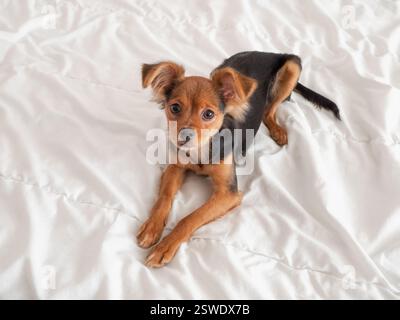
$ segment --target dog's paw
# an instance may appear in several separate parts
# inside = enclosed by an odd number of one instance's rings
[[[159,268],[165,265],[170,262],[175,255],[180,245],[180,241],[172,240],[170,238],[166,237],[157,245],[147,258],[145,263],[148,267]]]
[[[286,130],[283,128],[278,126],[273,129],[272,129],[270,133],[272,138],[278,145],[282,146],[287,144],[288,142],[288,138]]]
[[[162,234],[164,228],[164,224],[162,221],[158,221],[155,219],[149,218],[140,228],[137,234],[137,241],[139,246],[143,248],[148,248],[158,242]]]

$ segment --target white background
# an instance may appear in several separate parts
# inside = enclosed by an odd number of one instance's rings
[[[400,6],[398,1],[134,1],[66,1],[0,1],[0,298],[291,298],[400,298],[400,58]],[[149,99],[150,93],[140,88],[140,64],[169,59],[185,65],[188,75],[208,75],[224,58],[244,50],[255,50],[294,53],[303,58],[302,83],[331,98],[340,106],[343,122],[336,121],[331,113],[317,110],[296,94],[278,112],[279,121],[289,130],[289,146],[282,148],[276,146],[263,126],[256,139],[254,174],[239,178],[239,187],[245,194],[242,205],[226,217],[198,230],[191,241],[182,246],[172,263],[159,270],[145,268],[143,262],[148,251],[137,247],[135,234],[148,215],[156,194],[162,167],[147,164],[145,155],[148,144],[145,139],[148,129],[165,127],[164,114]],[[211,191],[208,180],[190,175],[176,198],[166,231],[170,231],[179,220],[206,200]]]

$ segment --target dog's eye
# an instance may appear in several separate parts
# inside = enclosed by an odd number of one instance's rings
[[[181,109],[180,105],[175,103],[175,104],[170,105],[170,109],[173,114],[176,114],[180,112],[181,110]]]
[[[215,115],[214,111],[213,111],[209,109],[208,109],[204,111],[202,115],[202,118],[205,120],[211,120],[214,116]]]

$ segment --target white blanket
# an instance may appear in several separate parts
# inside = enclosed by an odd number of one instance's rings
[[[26,1],[0,0],[0,298],[150,298],[252,298],[256,299],[277,298],[301,299],[316,298],[400,298],[400,5],[398,1],[200,1],[58,0]],[[253,175],[239,177],[239,188],[245,193],[242,205],[223,218],[199,229],[190,241],[182,246],[174,260],[162,269],[149,269],[143,263],[148,251],[137,247],[135,233],[148,216],[156,195],[162,167],[146,162],[146,132],[153,128],[165,128],[165,116],[154,103],[149,102],[150,93],[141,89],[140,64],[169,59],[184,64],[188,75],[206,75],[225,58],[237,52],[248,50],[295,53],[303,58],[302,83],[331,98],[340,106],[343,122],[338,122],[330,112],[317,110],[297,94],[278,111],[279,120],[289,131],[289,145],[283,148],[276,146],[263,126],[255,140],[255,166]],[[207,180],[190,174],[176,198],[165,233],[169,233],[179,220],[206,200],[211,191]]]

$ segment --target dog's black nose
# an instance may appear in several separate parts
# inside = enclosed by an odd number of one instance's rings
[[[181,146],[185,144],[191,140],[195,137],[195,130],[191,128],[183,128],[179,131],[178,138],[178,144]]]

